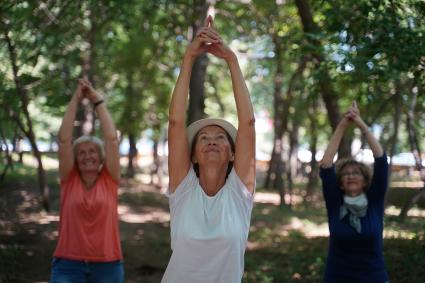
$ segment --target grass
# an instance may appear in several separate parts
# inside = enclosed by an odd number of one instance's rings
[[[281,207],[270,202],[256,203],[253,212],[248,246],[245,257],[245,270],[243,282],[321,282],[326,260],[328,236],[326,212],[320,193],[312,203],[298,203],[290,207]],[[52,211],[48,213],[42,212],[38,200],[39,192],[36,180],[36,170],[30,165],[17,165],[14,172],[8,175],[0,190],[0,282],[48,282],[51,257],[57,241],[57,219],[59,207],[59,192],[56,172],[53,168],[47,171],[49,185],[51,189],[50,196]],[[171,255],[169,229],[168,200],[156,188],[133,181],[123,180],[120,190],[119,210],[121,219],[120,226],[123,251],[125,262],[126,282],[159,282]],[[387,214],[384,221],[385,226],[384,255],[390,277],[390,283],[422,282],[425,277],[425,210],[421,205],[414,208],[417,216],[409,216],[403,224],[396,215],[404,201],[414,189],[389,189]],[[258,195],[271,192],[259,190]],[[300,185],[295,192],[299,192]]]
[[[320,231],[327,233],[326,211],[319,205],[314,206],[301,203],[291,208],[270,207],[266,204],[256,204],[253,214],[248,249],[246,255],[246,264],[243,282],[321,282],[325,266],[328,243],[328,235],[321,235]],[[425,219],[420,217],[409,217],[403,224],[396,216],[385,216],[385,225],[386,237],[384,241],[384,256],[390,277],[390,282],[422,282],[425,275]]]

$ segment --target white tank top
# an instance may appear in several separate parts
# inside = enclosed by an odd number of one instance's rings
[[[171,241],[172,255],[161,283],[240,283],[243,275],[244,267],[244,256],[249,230],[251,213],[253,204],[253,195],[247,189],[233,169],[229,175],[225,184],[217,194],[211,197],[205,194],[192,167],[182,182],[173,193],[168,195],[170,204],[171,222]]]

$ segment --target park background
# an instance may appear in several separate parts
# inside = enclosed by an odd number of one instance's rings
[[[250,91],[256,115],[258,172],[257,190],[245,263],[244,282],[321,282],[326,259],[328,228],[318,172],[318,163],[334,128],[353,100],[357,101],[362,117],[382,144],[391,162],[390,186],[386,200],[384,240],[384,254],[391,282],[423,282],[425,275],[425,157],[423,153],[425,142],[425,2],[421,0],[239,0],[231,1],[209,0],[150,1],[146,0],[108,0],[0,1],[0,282],[48,282],[51,257],[56,243],[59,214],[59,193],[56,150],[56,138],[61,119],[80,77],[87,77],[105,96],[108,107],[116,123],[121,142],[122,168],[119,202],[120,224],[127,282],[159,282],[170,256],[169,215],[167,197],[167,154],[166,141],[168,105],[184,52],[206,15],[213,14],[215,26],[227,44],[237,53]],[[230,78],[225,62],[204,54],[196,60],[191,78],[188,122],[207,116],[224,117],[237,124]],[[349,129],[338,153],[339,157],[352,156],[367,163],[372,162],[371,153],[358,131]],[[83,101],[75,126],[75,135],[99,133],[98,124],[89,101]]]

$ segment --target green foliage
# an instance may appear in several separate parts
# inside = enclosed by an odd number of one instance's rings
[[[257,113],[265,111],[272,118],[275,75],[278,65],[282,68],[282,94],[286,93],[292,78],[304,59],[307,63],[300,76],[294,80],[290,105],[289,124],[299,122],[301,126],[300,142],[307,148],[310,141],[309,126],[315,118],[319,128],[319,148],[324,146],[330,134],[325,108],[320,103],[314,115],[306,115],[306,110],[312,113],[312,106],[320,97],[319,81],[323,79],[323,70],[327,70],[342,113],[353,100],[357,100],[365,122],[383,125],[382,141],[386,145],[393,135],[394,105],[392,101],[395,92],[402,93],[402,114],[407,111],[413,89],[419,92],[414,123],[420,141],[425,140],[425,131],[420,131],[425,125],[425,100],[423,95],[425,80],[423,56],[425,49],[425,7],[422,1],[412,0],[386,1],[351,0],[345,1],[332,0],[328,1],[310,1],[312,14],[319,30],[312,33],[304,33],[297,6],[292,1],[216,1],[215,6],[215,26],[220,32],[225,42],[237,50]],[[5,29],[15,48],[19,70],[18,77],[23,84],[30,100],[30,108],[37,135],[46,140],[52,139],[75,87],[77,78],[88,72],[96,87],[105,93],[109,107],[121,133],[140,137],[146,129],[154,129],[154,137],[162,134],[166,125],[169,99],[190,33],[190,26],[196,16],[196,1],[153,1],[141,0],[121,1],[115,0],[101,1],[86,0],[82,1],[3,1],[0,5],[2,19],[0,40],[5,43]],[[209,115],[235,117],[230,77],[224,63],[211,58],[207,71],[206,86],[206,102]],[[0,49],[0,109],[1,125],[8,140],[14,137],[17,128],[13,116],[22,119],[7,44],[1,44]],[[397,151],[405,151],[409,149],[406,131],[402,125]],[[311,57],[312,53],[322,53],[324,58],[318,69]]]

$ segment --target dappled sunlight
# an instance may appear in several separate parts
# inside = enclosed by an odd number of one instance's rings
[[[41,216],[39,220],[39,224],[50,224],[52,222],[59,222],[59,215],[43,215],[45,216]]]
[[[390,188],[419,188],[417,189],[424,187],[424,183],[421,181],[412,181],[406,180],[408,181],[391,181]]]
[[[411,239],[424,237],[425,233],[423,230],[419,232],[417,229],[412,229],[413,225],[419,225],[424,223],[425,217],[425,211],[417,208],[413,208],[409,210],[408,217],[404,222],[400,222],[400,218],[398,216],[400,213],[401,209],[397,207],[393,206],[388,206],[385,211],[386,217],[384,221],[385,225],[384,232],[384,238],[389,239],[406,239],[411,240]]]
[[[271,212],[273,212],[271,207],[264,207],[262,208],[261,209],[261,214],[264,215],[269,215],[273,213]]]
[[[384,239],[406,239],[410,240],[415,238],[417,235],[417,233],[411,231],[405,230],[399,230],[398,228],[386,227],[384,230]]]
[[[58,169],[59,163],[57,158],[54,158],[50,157],[45,154],[43,154],[42,157],[43,167],[45,170]],[[33,155],[28,154],[24,154],[23,157],[23,163],[26,165],[36,168],[38,167],[38,163],[36,159]]]
[[[280,196],[278,193],[272,192],[256,192],[254,196],[254,202],[258,203],[271,204],[276,205],[280,205]],[[303,200],[302,196],[297,195],[293,195],[285,194],[285,203],[297,204],[302,202]]]
[[[281,205],[278,191],[259,190],[255,193],[254,204],[245,260],[246,266],[243,282],[320,282],[315,278],[320,278],[325,264],[329,235],[326,211],[322,194],[317,191],[310,202],[304,202],[304,187],[295,187],[291,195],[285,194],[285,203],[290,205]],[[170,255],[170,219],[168,199],[165,195],[168,180],[164,176],[161,187],[156,183],[157,179],[151,185],[151,177],[146,169],[141,173],[137,173],[135,179],[121,178],[119,190],[119,203],[118,207],[120,232],[127,269],[136,273],[151,272],[149,268],[154,268],[153,274],[162,274]],[[26,166],[21,173],[27,178],[18,179],[4,195],[4,200],[0,205],[6,208],[0,221],[0,255],[17,262],[31,263],[35,261],[42,263],[45,269],[44,274],[48,274],[51,255],[58,240],[59,208],[60,203],[59,190],[51,190],[50,198],[55,200],[51,206],[53,212],[43,212],[40,207],[40,198],[33,168]],[[398,216],[405,199],[399,197],[414,193],[413,183],[403,183],[399,182],[395,191],[391,191],[394,201],[389,201],[385,212],[384,251],[398,263],[405,254],[407,249],[411,249],[410,254],[417,256],[420,252],[416,251],[419,242],[424,240],[423,224],[425,219],[425,210],[420,208],[422,204],[411,209],[405,222],[400,222]],[[51,183],[56,182],[57,174],[53,172],[48,176]],[[160,282],[158,281],[129,280],[129,282]],[[142,262],[139,255],[144,255]],[[286,278],[279,281],[275,278]]]
[[[329,236],[328,224],[326,223],[318,224],[314,222],[304,219],[300,219],[296,217],[292,217],[290,223],[282,227],[286,230],[292,231],[290,230],[301,232],[304,236],[308,238],[317,237],[325,237]]]
[[[254,202],[259,203],[266,203],[275,205],[279,205],[280,203],[280,198],[279,194],[275,193],[263,192],[256,192],[254,198]]]
[[[253,241],[249,241],[248,239],[247,244],[246,246],[247,250],[252,250],[250,251],[255,250],[261,248],[261,246],[259,242]]]
[[[134,235],[133,233],[133,240],[138,241],[143,239],[143,235],[145,234],[143,229],[138,229]]]
[[[52,229],[54,230],[49,230],[43,231],[42,236],[47,239],[51,241],[56,241],[58,238],[59,234],[58,229]]]
[[[2,226],[2,230],[0,234],[1,235],[8,236],[12,236],[16,235],[16,231],[10,228],[11,227],[7,228],[4,228],[2,223],[0,223],[1,228]]]
[[[414,207],[409,210],[407,215],[411,217],[416,217],[425,218],[425,210],[423,209],[419,209]],[[402,209],[395,206],[388,206],[385,210],[385,215],[397,216],[400,214],[401,210]]]
[[[19,194],[22,199],[22,201],[18,206],[16,210],[18,211],[22,211],[28,208],[32,208],[40,206],[38,201],[37,198],[35,198],[33,194],[32,194],[27,191],[22,190],[18,192],[20,193]]]
[[[22,224],[34,223],[44,225],[50,224],[50,223],[59,221],[59,215],[50,214],[46,214],[35,212],[37,213],[21,213],[19,223]]]
[[[138,212],[137,213],[132,210],[130,206],[122,205],[118,205],[119,220],[128,223],[145,223],[150,222],[161,223],[165,223],[170,221],[170,216],[168,212],[157,210],[142,213]]]
[[[121,185],[119,189],[119,194],[130,193],[151,192],[156,193],[160,192],[161,194],[165,194],[168,187],[168,178],[163,178],[162,183],[163,181],[162,187],[161,185],[159,189],[157,184],[150,184],[151,179],[149,174],[140,174],[140,173],[135,175],[134,179],[127,179],[123,178],[121,181]]]

